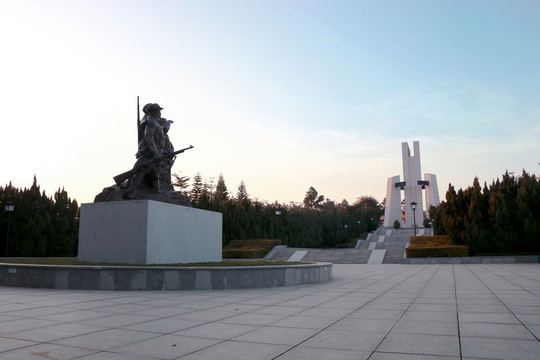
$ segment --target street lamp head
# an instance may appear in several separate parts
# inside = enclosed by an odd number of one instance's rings
[[[416,210],[417,204],[416,202],[413,202],[409,205],[411,205],[412,210]]]
[[[281,214],[281,210],[279,209],[278,208],[275,212],[276,216],[280,216]]]
[[[5,203],[4,206],[6,212],[13,212],[15,207],[15,204],[12,202],[9,201]]]

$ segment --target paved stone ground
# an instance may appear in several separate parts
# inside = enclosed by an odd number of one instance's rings
[[[486,359],[540,359],[540,264],[439,265],[334,265],[334,280],[328,283],[281,288],[208,291],[80,291],[14,288],[0,287],[0,359],[83,359],[87,360],[188,359],[220,360],[295,359],[415,360]]]

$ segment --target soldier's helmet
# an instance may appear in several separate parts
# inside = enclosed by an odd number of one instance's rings
[[[147,103],[143,108],[143,112],[146,114],[156,113],[158,111],[164,109],[158,105],[160,104],[154,103]]]
[[[144,105],[142,111],[145,113],[143,114],[148,114],[148,109],[150,105],[151,107],[152,103],[147,103],[149,104]]]

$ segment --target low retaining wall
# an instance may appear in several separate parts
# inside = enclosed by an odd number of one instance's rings
[[[403,264],[491,264],[514,263],[540,263],[540,256],[478,256],[476,257],[448,257],[426,258],[409,258],[401,259],[400,263]]]
[[[65,289],[102,290],[207,290],[278,287],[325,282],[332,280],[332,263],[321,263],[301,265],[288,265],[241,267],[144,267],[114,266],[62,266],[15,264],[0,263],[0,286]]]

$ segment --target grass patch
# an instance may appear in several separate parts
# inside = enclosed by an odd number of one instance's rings
[[[269,261],[247,261],[237,260],[233,261],[213,262],[182,264],[129,264],[107,263],[96,263],[82,262],[75,259],[35,258],[37,259],[28,258],[23,259],[0,259],[0,263],[19,264],[50,265],[63,265],[86,266],[130,266],[153,267],[223,267],[252,266],[268,266],[291,265],[300,265],[313,264],[308,262]]]

